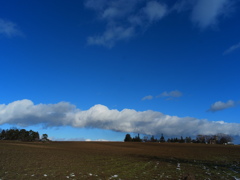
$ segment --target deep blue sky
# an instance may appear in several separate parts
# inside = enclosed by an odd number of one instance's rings
[[[52,139],[77,139],[81,140],[90,139],[122,140],[126,132],[158,135],[163,133],[168,136],[195,135],[199,133],[232,133],[232,135],[240,135],[240,87],[239,83],[240,75],[240,22],[240,1],[220,0],[181,0],[177,1],[155,0],[151,1],[103,0],[96,1],[90,0],[80,1],[54,0],[46,1],[10,0],[6,1],[0,0],[0,94],[0,128],[19,127],[30,128],[41,133],[48,133]]]

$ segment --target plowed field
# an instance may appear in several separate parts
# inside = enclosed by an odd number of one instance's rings
[[[29,143],[27,142],[22,142],[0,141],[0,180],[31,179],[120,179],[124,180],[137,179],[212,179],[236,179],[240,178],[240,146],[209,145],[201,144],[194,144],[144,143],[110,142],[36,142]]]

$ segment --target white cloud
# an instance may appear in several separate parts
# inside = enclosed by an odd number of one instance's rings
[[[0,107],[0,124],[8,123],[12,124],[16,124],[21,126],[25,126],[37,124],[42,123],[47,126],[57,126],[66,125],[70,123],[71,122],[69,122],[71,118],[68,116],[72,116],[73,112],[74,112],[75,106],[65,102],[61,102],[56,104],[42,104],[34,105],[32,101],[28,100],[24,99],[26,100],[15,101],[7,105],[1,104]]]
[[[165,97],[174,98],[181,97],[182,96],[182,92],[181,92],[177,90],[168,92],[166,91],[157,96],[158,97]]]
[[[49,137],[48,139],[52,140],[53,141],[97,141],[104,142],[108,142],[111,140],[101,139],[94,139],[96,140],[81,138],[61,138]]]
[[[143,96],[142,100],[149,100],[153,99],[153,96],[149,95],[144,97]]]
[[[21,35],[22,35],[22,34],[18,29],[16,24],[10,21],[5,21],[7,20],[0,19],[0,34],[4,35],[8,37],[16,36]]]
[[[226,103],[219,101],[218,101],[211,105],[210,109],[208,111],[214,112],[222,110],[233,107],[237,104],[233,101],[231,100],[227,101]]]
[[[170,136],[190,135],[223,133],[233,135],[240,135],[240,124],[236,123],[225,123],[221,121],[215,122],[189,117],[181,117],[166,115],[160,112],[148,110],[149,111],[138,111],[131,109],[123,109],[121,112],[115,109],[111,110],[103,105],[96,105],[87,110],[79,110],[73,105],[66,102],[62,102],[55,104],[40,104],[34,105],[32,101],[28,100],[22,100],[13,102],[7,105],[3,104],[0,105],[0,124],[6,123],[15,125],[26,126],[39,124],[43,124],[47,127],[60,126],[68,125],[74,127],[96,128],[113,130],[123,132],[130,132],[154,135],[163,133]]]
[[[96,141],[105,142],[109,142],[109,140],[101,139],[99,139],[93,140],[89,139],[84,140],[89,142],[92,141]]]
[[[229,54],[230,53],[238,49],[240,49],[240,43],[237,44],[232,46],[225,51],[224,51],[223,55]]]
[[[88,139],[82,138],[60,138],[52,137],[47,138],[53,141],[85,141]]]

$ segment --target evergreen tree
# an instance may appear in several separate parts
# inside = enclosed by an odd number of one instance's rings
[[[156,140],[154,137],[153,135],[150,140],[152,142],[157,142],[157,138]]]
[[[136,135],[132,140],[134,142],[142,142],[142,140],[139,135],[139,133],[137,137]]]
[[[6,131],[4,130],[2,130],[0,135],[0,139],[5,139],[6,133]]]
[[[165,142],[165,139],[162,133],[160,140],[160,142]]]
[[[185,141],[181,135],[181,137],[179,141],[180,143],[184,143]]]
[[[124,141],[125,142],[131,142],[132,140],[132,138],[130,134],[126,134]]]

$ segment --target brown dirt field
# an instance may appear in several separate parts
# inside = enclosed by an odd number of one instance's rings
[[[157,143],[143,143],[111,142],[52,142],[38,143],[22,142],[0,141],[0,180],[23,179],[115,179],[204,179],[235,179],[240,178],[240,146],[209,145],[201,144]]]

